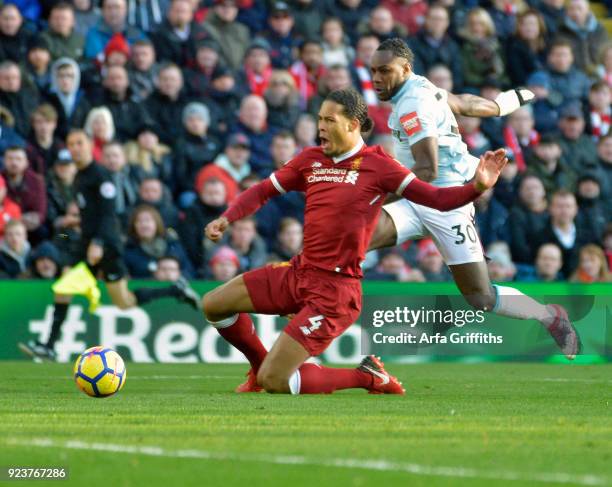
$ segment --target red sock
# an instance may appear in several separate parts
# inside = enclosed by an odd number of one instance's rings
[[[247,313],[240,313],[237,320],[234,324],[227,327],[217,329],[222,337],[246,356],[252,367],[255,373],[257,372],[267,353],[267,352],[256,333],[253,323],[250,317]]]
[[[300,374],[300,394],[332,393],[336,390],[355,388],[368,388],[372,383],[373,377],[367,373],[357,369],[333,368],[325,367],[310,363],[305,363],[298,369]]]

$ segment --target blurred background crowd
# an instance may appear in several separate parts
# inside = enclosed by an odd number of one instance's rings
[[[471,153],[477,156],[492,148],[507,147],[511,159],[496,188],[479,199],[474,221],[488,255],[493,280],[609,282],[612,259],[612,144],[611,123],[612,51],[606,5],[580,0],[443,0],[434,4],[419,0],[294,0],[289,2],[258,0],[124,0],[5,0],[0,9],[0,278],[54,278],[78,256],[81,223],[73,186],[77,170],[64,143],[70,128],[84,128],[94,141],[93,158],[109,170],[117,188],[116,212],[122,222],[126,244],[124,258],[132,278],[175,280],[178,276],[222,280],[270,262],[287,260],[301,250],[304,201],[302,193],[285,194],[269,202],[256,216],[235,223],[221,244],[213,244],[202,235],[206,223],[219,216],[237,194],[270,174],[303,148],[317,144],[316,116],[323,99],[332,90],[353,86],[362,92],[376,125],[368,142],[381,144],[392,154],[392,143],[386,121],[391,108],[376,99],[368,67],[379,42],[392,37],[403,37],[415,53],[414,70],[449,91],[474,93],[492,99],[509,87],[526,86],[536,94],[536,101],[505,118],[482,119],[459,117],[460,130]],[[451,278],[433,241],[427,239],[368,254],[364,267],[366,278],[403,281],[447,281]]]

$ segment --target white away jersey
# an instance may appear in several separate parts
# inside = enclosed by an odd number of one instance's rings
[[[448,94],[445,90],[437,88],[426,78],[413,73],[391,100],[393,108],[388,124],[393,133],[395,156],[405,167],[412,168],[415,162],[410,146],[427,137],[437,137],[439,149],[438,176],[431,184],[441,187],[456,186],[464,183],[473,177],[479,160],[468,153],[467,147],[461,138],[456,120],[447,102]]]

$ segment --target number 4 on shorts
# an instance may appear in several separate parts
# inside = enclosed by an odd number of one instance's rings
[[[317,315],[309,318],[308,319],[311,325],[310,327],[306,326],[301,326],[300,328],[304,335],[309,335],[320,327],[325,316],[321,315]]]

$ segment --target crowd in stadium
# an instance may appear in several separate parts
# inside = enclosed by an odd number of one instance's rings
[[[323,99],[332,90],[353,86],[362,92],[376,126],[368,141],[393,151],[387,120],[391,108],[377,100],[367,65],[380,42],[391,37],[405,38],[415,55],[414,70],[451,92],[474,93],[493,100],[503,89],[524,85],[535,93],[536,101],[505,118],[458,118],[460,130],[471,153],[477,156],[492,148],[506,147],[511,158],[496,187],[478,200],[475,222],[490,260],[489,267],[493,280],[609,282],[612,259],[612,133],[612,42],[585,0],[471,0],[430,3],[418,0],[298,0],[292,2],[255,0],[103,0],[100,6],[89,0],[5,0],[0,13],[0,278],[54,278],[73,262],[79,246],[80,216],[72,186],[77,170],[64,141],[71,128],[84,128],[94,142],[93,158],[111,172],[117,190],[116,211],[122,222],[126,244],[124,258],[131,277],[174,281],[178,276],[226,281],[240,272],[292,257],[301,249],[304,199],[298,192],[273,199],[254,217],[236,222],[224,241],[216,245],[204,238],[204,225],[220,215],[239,192],[267,176],[301,149],[316,144],[316,116]],[[451,281],[451,277],[433,241],[426,239],[384,251],[370,252],[364,264],[366,278],[403,281]]]

